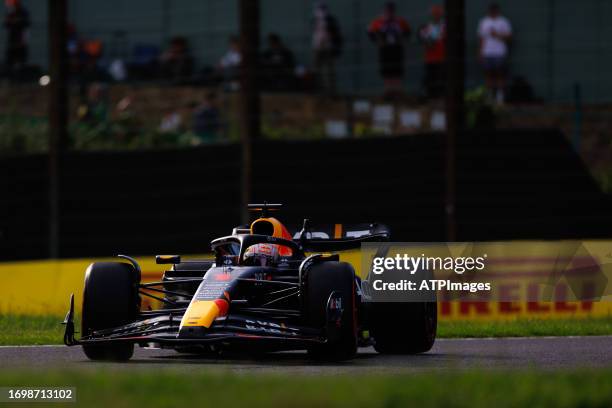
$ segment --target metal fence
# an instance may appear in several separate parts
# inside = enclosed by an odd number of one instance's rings
[[[512,46],[511,75],[524,77],[533,85],[536,95],[547,101],[566,102],[572,100],[574,85],[580,83],[585,102],[609,102],[612,98],[612,79],[608,74],[612,69],[612,49],[606,40],[612,37],[612,27],[605,17],[612,14],[612,3],[604,0],[586,0],[578,3],[572,0],[499,1],[503,12],[512,22],[515,33]],[[198,67],[214,65],[227,48],[227,39],[238,31],[237,1],[217,0],[130,0],[107,0],[103,2],[91,0],[71,0],[69,6],[69,18],[83,37],[99,39],[104,43],[104,53],[101,63],[108,63],[114,58],[129,58],[137,45],[149,44],[164,48],[172,36],[185,36],[189,41]],[[327,4],[340,23],[345,41],[343,53],[338,61],[339,89],[344,93],[365,94],[379,92],[382,86],[378,73],[376,49],[365,33],[369,21],[380,13],[384,1],[360,0],[329,0]],[[306,67],[312,66],[311,38],[312,9],[315,2],[311,0],[262,0],[262,37],[271,32],[279,33],[296,56],[298,63]],[[476,33],[477,22],[486,12],[488,0],[471,0],[466,2],[466,29],[467,87],[474,87],[482,82],[481,70],[476,57],[478,39]],[[46,1],[23,0],[31,14],[32,24],[30,32],[30,61],[46,70],[47,63]],[[413,34],[408,44],[406,53],[407,71],[404,84],[408,94],[418,94],[421,90],[423,49]],[[398,13],[406,18],[414,30],[427,21],[430,7],[436,1],[426,0],[398,1]],[[6,34],[4,29],[0,35],[0,48],[4,51]]]

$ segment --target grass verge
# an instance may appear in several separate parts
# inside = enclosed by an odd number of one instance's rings
[[[612,316],[606,317],[575,319],[520,319],[505,321],[453,321],[439,322],[438,329],[438,338],[485,337],[518,337],[541,336],[565,336],[612,335]]]
[[[369,408],[380,407],[486,407],[493,406],[497,408],[526,406],[547,407],[607,407],[612,398],[612,370],[561,372],[492,372],[474,371],[458,373],[440,373],[345,376],[284,376],[267,374],[254,376],[228,373],[164,371],[160,372],[103,370],[93,372],[73,371],[0,373],[0,385],[8,387],[45,386],[67,386],[76,387],[77,405],[91,407],[112,407],[116,408],[136,406],[157,407],[190,406],[257,407],[365,407]]]
[[[604,317],[600,318],[570,319],[521,319],[506,321],[491,322],[479,321],[439,321],[438,332],[438,338],[483,337],[512,337],[535,336],[601,335],[612,335],[612,317]],[[64,318],[57,316],[40,316],[0,315],[0,345],[28,345],[61,344],[63,335],[63,326],[59,324]]]
[[[37,316],[15,315],[14,314],[4,315],[0,314],[0,345],[36,345],[61,344],[63,340],[63,334],[64,326],[59,323],[63,321],[63,317],[55,316]]]

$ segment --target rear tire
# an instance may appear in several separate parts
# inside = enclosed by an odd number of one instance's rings
[[[83,296],[81,332],[83,336],[89,335],[94,331],[116,327],[129,323],[135,319],[140,309],[140,299],[137,286],[140,281],[140,277],[132,265],[118,262],[101,262],[91,264],[86,271]],[[133,356],[134,347],[133,343],[121,343],[117,344],[83,344],[83,350],[86,356],[92,360],[123,361],[129,360]]]
[[[343,262],[324,262],[313,266],[306,272],[306,283],[305,312],[308,325],[315,328],[325,328],[327,321],[327,304],[331,294],[338,291],[341,295],[343,308],[337,335],[334,339],[330,339],[325,343],[312,346],[308,349],[309,355],[313,358],[320,360],[327,360],[338,361],[352,358],[356,354],[357,348],[356,290],[355,283],[355,273],[351,265]]]
[[[374,339],[375,343],[374,347],[377,352],[384,354],[415,354],[429,351],[435,342],[437,327],[437,302],[408,302],[406,303],[372,303],[370,311],[370,334]]]

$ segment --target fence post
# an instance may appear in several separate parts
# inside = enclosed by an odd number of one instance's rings
[[[49,176],[49,188],[48,192],[49,210],[49,258],[59,258],[60,223],[60,186],[62,157],[68,143],[68,88],[67,84],[68,70],[66,46],[67,32],[67,0],[48,0],[49,59],[50,86],[49,95],[49,150],[48,154]]]
[[[465,118],[464,105],[465,41],[465,0],[446,0],[446,25],[447,29],[446,44],[446,64],[447,78],[446,101],[446,190],[445,206],[447,237],[447,241],[451,242],[456,239],[456,216],[455,211],[456,201],[456,176],[455,172],[456,160],[456,141],[464,129]]]
[[[251,201],[252,185],[252,143],[259,138],[261,129],[260,118],[259,69],[260,15],[260,9],[259,0],[240,0],[240,37],[242,54],[241,79],[241,142],[242,152],[241,175],[241,198],[242,202],[241,217],[243,223],[247,223],[249,219],[247,204]]]

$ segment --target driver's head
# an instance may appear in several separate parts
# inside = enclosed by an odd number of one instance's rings
[[[251,234],[271,236],[277,238],[281,238],[287,240],[292,240],[292,236],[284,225],[278,219],[271,217],[259,218],[252,223],[250,228]],[[291,256],[292,252],[290,248],[286,246],[272,245],[277,248],[277,254],[281,256]]]
[[[245,252],[244,256],[244,260],[246,265],[257,266],[274,266],[278,264],[280,255],[279,252],[279,246],[272,244],[261,243],[254,245],[250,246]]]

